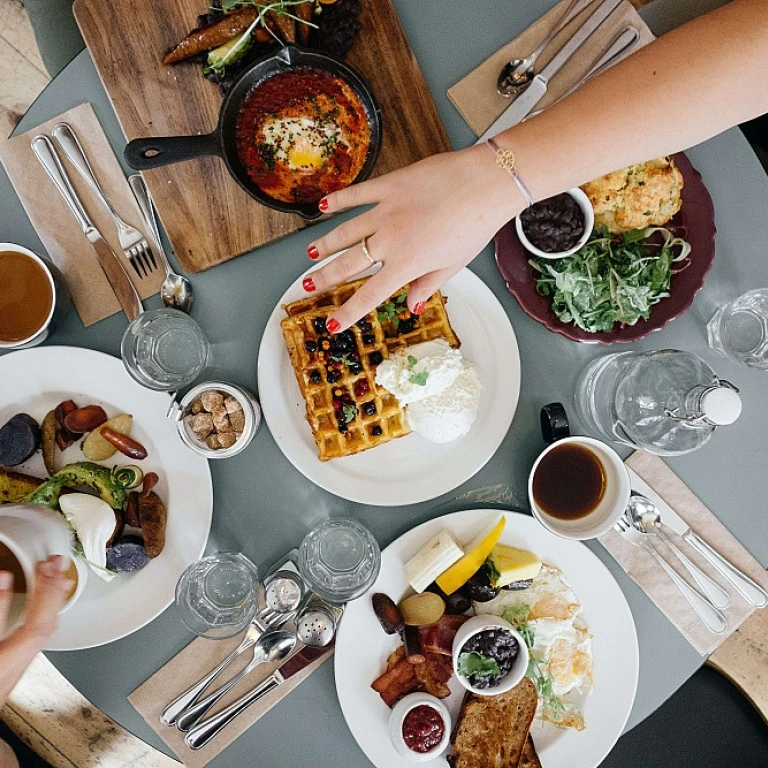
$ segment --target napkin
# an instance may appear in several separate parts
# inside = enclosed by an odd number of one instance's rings
[[[448,97],[478,137],[497,119],[513,101],[497,93],[496,82],[502,68],[509,60],[527,57],[555,25],[572,0],[563,0],[516,38],[502,48],[447,91]],[[558,98],[574,83],[578,81],[620,30],[629,24],[639,31],[639,39],[627,55],[653,40],[654,36],[629,1],[625,0],[571,58],[550,82],[547,93],[534,109],[545,108]],[[538,60],[536,70],[540,71],[591,13],[596,9],[596,3],[592,3],[557,35]]]
[[[188,768],[202,768],[293,690],[333,654],[333,644],[326,647],[320,656],[268,694],[253,704],[201,749],[195,751],[186,746],[183,734],[177,728],[163,725],[159,718],[166,705],[218,665],[240,643],[243,634],[229,640],[212,640],[197,638],[131,694],[127,698],[149,725]],[[259,665],[209,712],[207,716],[214,714],[265,679],[286,660],[276,663]],[[252,649],[240,654],[205,692],[210,693],[230,679],[252,659]],[[298,641],[297,652],[304,646]]]
[[[728,622],[728,628],[721,636],[710,632],[696,614],[674,584],[647,552],[623,540],[613,529],[598,539],[621,566],[702,656],[710,654],[757,609],[749,603],[695,550],[667,527],[665,531],[685,553],[692,560],[731,594],[731,602],[723,612]],[[626,462],[627,466],[644,480],[698,535],[755,582],[768,589],[768,574],[760,564],[661,459],[646,452],[637,451]],[[655,544],[658,553],[692,586],[698,589],[692,579],[665,545]]]
[[[118,214],[146,235],[142,217],[120,165],[90,104],[82,104],[20,135],[0,144],[0,159],[31,222],[50,257],[62,273],[70,290],[75,307],[84,325],[89,326],[121,310],[119,303],[89,243],[66,204],[31,149],[31,139],[43,132],[51,137],[52,128],[59,122],[68,122],[77,135],[90,162],[95,175]],[[112,218],[62,152],[57,152],[87,212],[102,235],[120,259],[124,259]],[[142,299],[158,292],[164,279],[163,270],[158,269],[141,279],[126,259],[124,265]]]

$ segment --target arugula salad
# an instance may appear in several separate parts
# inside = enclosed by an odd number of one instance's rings
[[[552,297],[552,310],[563,323],[573,323],[589,333],[610,332],[616,324],[633,325],[640,319],[647,320],[654,305],[668,296],[672,275],[683,270],[689,264],[690,244],[665,227],[653,227],[631,230],[619,235],[610,234],[605,227],[596,227],[584,247],[571,256],[553,260],[533,257],[528,261],[537,273],[536,289],[541,295]]]

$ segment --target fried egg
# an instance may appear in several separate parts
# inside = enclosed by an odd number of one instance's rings
[[[321,167],[336,145],[343,137],[341,129],[333,122],[320,123],[308,117],[284,117],[270,120],[265,122],[262,129],[264,143],[272,149],[275,161],[295,171],[311,172]]]
[[[561,700],[572,692],[583,693],[593,688],[592,669],[592,636],[581,617],[581,606],[575,593],[560,570],[544,563],[539,574],[528,589],[516,591],[501,590],[498,596],[492,601],[472,604],[476,614],[490,614],[503,616],[511,607],[523,612],[522,619],[527,619],[526,625],[532,632],[534,642],[529,652],[552,681],[552,694]],[[560,720],[559,724],[580,729],[584,727],[583,718],[568,706],[565,700],[567,720]]]

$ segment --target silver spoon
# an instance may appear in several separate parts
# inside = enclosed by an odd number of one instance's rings
[[[661,525],[661,516],[658,509],[651,500],[639,494],[634,493],[630,498],[627,510],[634,526],[643,533],[657,535],[669,547],[686,569],[707,598],[718,608],[723,609],[730,604],[730,596],[720,585],[715,582],[688,558],[672,540],[664,532]]]
[[[189,314],[194,304],[194,292],[191,282],[184,276],[174,272],[171,268],[161,240],[153,205],[149,192],[143,179],[139,173],[130,176],[128,180],[133,193],[160,257],[166,273],[166,278],[160,290],[161,299],[165,306],[177,309]]]
[[[282,630],[273,630],[263,634],[254,646],[253,658],[245,668],[224,685],[211,694],[190,707],[180,714],[176,719],[176,727],[183,732],[190,730],[205,714],[214,705],[258,665],[262,663],[279,661],[289,654],[294,648],[297,642],[297,635],[293,632]]]
[[[533,69],[539,57],[556,35],[593,0],[573,0],[550,32],[530,55],[522,59],[514,59],[508,62],[502,69],[497,81],[497,90],[502,96],[509,97],[519,95],[534,77]]]

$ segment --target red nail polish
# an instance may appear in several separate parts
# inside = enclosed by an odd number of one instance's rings
[[[324,198],[319,201],[318,206],[319,210],[324,212],[328,209],[329,205],[327,198]]]
[[[310,245],[307,250],[308,257],[313,260],[317,260],[320,254],[318,248],[314,245]]]
[[[303,289],[307,292],[311,292],[315,291],[316,287],[314,281],[312,277],[306,277],[303,281],[302,286],[303,284]]]
[[[413,310],[413,314],[417,315],[421,315],[423,312],[425,308],[425,306],[424,302],[419,302],[414,305]]]
[[[334,334],[338,332],[340,328],[339,322],[334,319],[331,319],[326,322],[326,325],[328,332]]]

